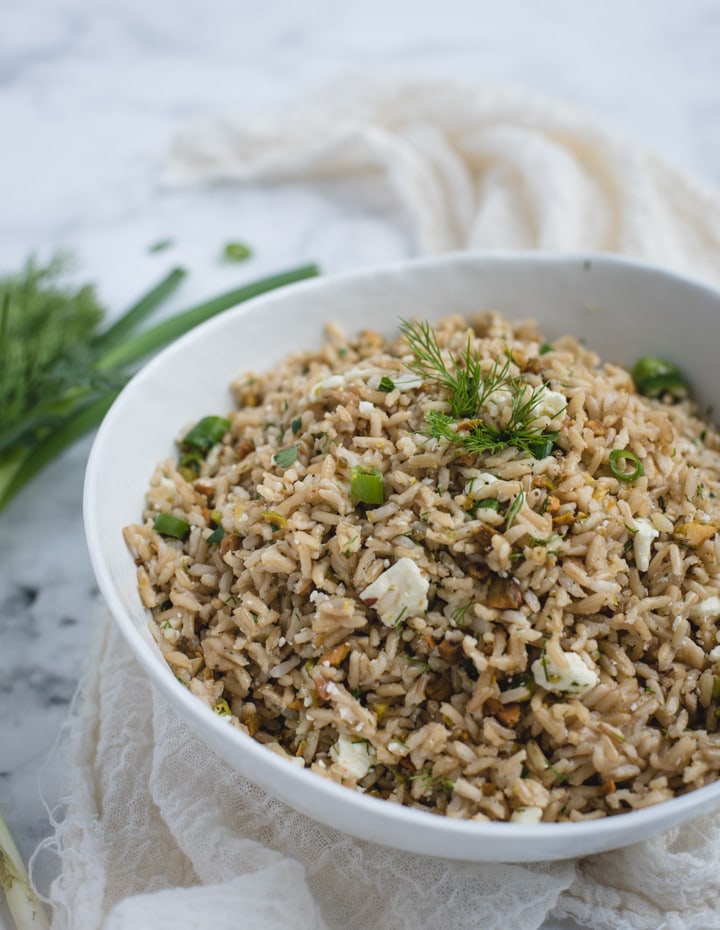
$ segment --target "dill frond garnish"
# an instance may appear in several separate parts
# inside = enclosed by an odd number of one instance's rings
[[[545,387],[541,385],[533,388],[519,377],[510,374],[512,358],[509,353],[502,364],[497,360],[486,366],[472,346],[470,336],[461,354],[443,353],[433,327],[425,321],[411,322],[402,320],[400,329],[413,355],[407,367],[425,379],[437,381],[448,393],[450,414],[431,409],[426,416],[427,434],[441,441],[458,447],[458,451],[479,455],[494,455],[508,448],[514,448],[537,459],[549,455],[559,434],[555,431],[547,431],[540,425],[537,413]],[[488,415],[487,408],[497,393],[510,409],[503,422],[497,422]]]

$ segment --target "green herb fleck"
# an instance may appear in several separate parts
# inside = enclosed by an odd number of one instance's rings
[[[473,600],[468,600],[467,602],[454,610],[451,615],[451,620],[452,624],[458,627],[462,627],[466,625],[466,619],[467,613],[474,603]]]
[[[521,489],[514,499],[506,515],[506,529],[509,529],[519,513],[523,505],[525,497],[523,489]]]
[[[212,545],[221,542],[225,535],[224,527],[220,524],[205,540],[206,543]]]
[[[379,386],[379,390],[385,393],[389,393],[394,390],[395,386],[392,380],[388,376],[383,376],[380,381]]]
[[[223,252],[223,257],[226,261],[233,262],[241,262],[246,260],[252,256],[252,250],[245,244],[241,242],[228,242],[225,246]]]
[[[282,449],[273,455],[273,462],[281,468],[288,468],[294,464],[298,458],[299,444],[293,444],[295,445]]]
[[[166,250],[170,248],[174,245],[174,240],[171,238],[166,238],[155,241],[148,248],[148,252],[152,254],[158,253]]]
[[[297,417],[291,421],[290,427],[294,437],[296,436],[300,429],[302,425],[302,421],[301,417]]]

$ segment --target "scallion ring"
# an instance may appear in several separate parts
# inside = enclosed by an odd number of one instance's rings
[[[676,397],[685,397],[688,392],[688,386],[685,378],[675,364],[660,358],[647,356],[638,359],[631,372],[637,391],[641,394],[648,397],[659,397],[666,393]]]
[[[374,468],[367,468],[360,466],[354,466],[351,473],[351,495],[357,502],[374,505],[382,504],[384,500],[384,481],[382,473]]]
[[[632,483],[644,475],[644,469],[642,464],[638,457],[632,452],[626,449],[614,450],[610,452],[609,459],[610,468],[614,476],[626,483]],[[628,463],[633,467],[629,470]]]
[[[230,428],[230,421],[223,417],[212,415],[201,419],[195,425],[182,439],[181,446],[184,450],[191,449],[206,452],[214,445],[221,440],[226,431]]]
[[[185,520],[168,513],[158,513],[154,521],[153,527],[158,533],[164,536],[168,536],[183,540],[187,537],[190,531],[190,524]]]

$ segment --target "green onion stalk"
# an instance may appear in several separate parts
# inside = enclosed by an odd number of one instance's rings
[[[49,924],[45,911],[30,883],[28,875],[19,852],[5,821],[0,814],[0,889],[4,893],[9,910],[18,930],[48,930]]]
[[[204,321],[240,303],[277,288],[318,275],[316,265],[306,265],[275,274],[226,292],[150,327],[141,325],[176,289],[186,275],[184,270],[176,267],[109,328],[98,332],[103,313],[89,285],[74,291],[57,284],[62,263],[56,259],[43,269],[30,261],[22,274],[0,279],[0,512],[40,470],[70,445],[98,425],[128,380],[144,359]]]

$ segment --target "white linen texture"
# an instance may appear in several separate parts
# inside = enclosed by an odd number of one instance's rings
[[[69,789],[63,817],[55,829],[62,871],[50,890],[53,930],[179,930],[212,926],[216,930],[406,930],[537,930],[547,918],[572,918],[593,930],[709,930],[720,927],[720,814],[716,812],[644,844],[579,860],[523,865],[455,862],[396,851],[344,835],[297,813],[236,773],[198,740],[150,685],[112,621],[104,619],[63,740]],[[355,199],[391,190],[419,254],[458,249],[540,249],[550,251],[613,251],[720,284],[720,193],[688,178],[572,107],[518,90],[498,90],[438,81],[383,81],[352,79],[270,118],[219,117],[188,127],[176,141],[164,180],[175,185],[241,182],[343,183]]]

